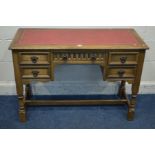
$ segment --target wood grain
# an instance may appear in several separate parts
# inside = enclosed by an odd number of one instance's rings
[[[132,29],[129,29],[132,33],[140,43],[140,46],[134,46],[136,47],[125,45],[111,45],[107,46],[103,44],[104,45],[86,45],[78,47],[71,45],[37,45],[21,46],[17,46],[16,43],[22,34],[23,29],[19,29],[10,47],[12,51],[15,76],[16,86],[19,103],[19,117],[21,122],[26,122],[26,106],[29,105],[92,105],[115,104],[113,105],[122,104],[128,104],[128,112],[127,114],[128,120],[133,120],[135,112],[136,104],[136,97],[139,90],[141,77],[145,55],[145,52],[148,47],[136,32]],[[97,64],[101,66],[101,70],[103,78],[103,80],[110,81],[121,81],[121,83],[118,91],[118,95],[121,99],[113,100],[50,100],[32,100],[31,97],[32,96],[31,83],[33,81],[43,82],[54,81],[54,72],[56,64]],[[127,96],[125,90],[125,83],[128,82],[132,84],[131,97],[129,100]],[[24,90],[24,85],[25,87],[25,93]]]

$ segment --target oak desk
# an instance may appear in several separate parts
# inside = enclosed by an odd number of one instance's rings
[[[17,92],[19,103],[19,117],[22,122],[26,121],[26,106],[29,105],[83,105],[106,104],[128,104],[128,120],[133,120],[135,111],[136,97],[138,93],[143,66],[145,52],[148,47],[133,29],[19,29],[10,47],[12,51]],[[118,93],[121,99],[115,100],[48,100],[37,100],[27,99],[31,97],[31,85],[30,85],[32,81],[41,81],[41,82],[54,80],[54,67],[58,64],[97,64],[101,66],[101,70],[103,74],[103,80],[112,81],[121,81]],[[128,100],[125,90],[125,83],[126,81],[132,84],[131,98]]]

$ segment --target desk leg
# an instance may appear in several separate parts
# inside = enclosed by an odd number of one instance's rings
[[[16,83],[16,88],[18,96],[19,108],[19,120],[22,122],[26,122],[26,110],[25,99],[25,95],[24,97],[25,94],[23,92],[23,85],[21,84],[20,86],[19,83]]]
[[[140,87],[134,84],[132,84],[132,92],[130,102],[128,106],[128,120],[133,120],[134,118],[135,113],[136,99],[138,91],[138,87]]]
[[[26,112],[25,107],[24,96],[18,96],[19,106],[19,118],[21,122],[25,122],[26,120]]]
[[[139,54],[138,63],[137,68],[136,75],[135,79],[132,84],[132,92],[130,102],[128,106],[128,120],[133,120],[134,118],[135,113],[136,99],[137,95],[139,91],[141,77],[142,71],[144,60],[145,55],[145,51],[142,52],[142,50]]]
[[[126,81],[122,80],[120,86],[119,85],[118,96],[121,98],[125,98],[125,85]]]
[[[16,85],[16,89],[18,97],[19,105],[19,118],[21,122],[25,122],[26,120],[26,111],[25,106],[26,108],[25,101],[25,96],[24,96],[25,94],[23,92],[23,84],[22,82],[20,69],[19,64],[19,59],[18,61],[19,56],[17,51],[13,51],[13,59],[14,69],[15,77]]]
[[[103,81],[105,80],[104,69],[103,65],[100,65],[100,67],[102,75]]]
[[[51,74],[51,80],[54,81],[54,71],[55,67],[54,60],[53,52],[51,52],[51,72],[50,70]]]
[[[31,85],[30,84],[26,84],[26,95],[29,99],[30,97],[31,99],[32,93]]]
[[[54,70],[55,66],[52,62],[51,64],[51,80],[54,81]]]
[[[19,120],[22,122],[26,122],[26,110],[25,99],[25,95],[24,97],[25,94],[23,92],[23,85],[21,84],[20,86],[17,82],[16,84],[18,97],[19,107]]]

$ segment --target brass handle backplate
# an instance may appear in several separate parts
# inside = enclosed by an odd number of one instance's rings
[[[32,71],[32,73],[34,78],[38,77],[39,71]]]
[[[31,59],[32,63],[35,63],[33,64],[37,63],[38,59],[38,57],[36,56],[32,56]]]
[[[120,59],[121,63],[124,64],[126,62],[127,58],[126,56],[122,56]]]
[[[125,72],[124,70],[120,70],[116,73],[118,73],[119,77],[124,77],[122,76],[126,73]]]

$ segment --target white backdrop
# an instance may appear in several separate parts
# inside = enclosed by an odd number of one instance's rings
[[[7,25],[43,25],[55,25],[53,26],[61,25],[65,26],[70,25],[74,26],[89,25],[93,26],[100,25],[119,25],[117,26],[124,25],[149,25],[154,26],[155,24],[154,16],[155,12],[154,5],[154,0],[145,0],[141,1],[137,0],[90,0],[92,1],[84,0],[38,0],[40,1],[32,0],[1,0],[0,19],[0,25],[4,26]],[[26,130],[1,130],[0,135],[0,144],[1,146],[0,153],[6,155],[14,154],[17,155],[22,153],[23,155],[32,154],[36,154],[40,155],[44,153],[48,155],[54,154],[59,155],[64,154],[70,155],[75,154],[87,154],[92,155],[96,154],[101,155],[105,154],[110,155],[114,154],[119,155],[123,155],[125,154],[130,155],[131,153],[144,155],[147,154],[154,155],[155,153],[154,144],[155,134],[154,130],[80,130],[51,130]],[[8,62],[10,54],[2,51],[6,50],[4,43],[3,36],[13,36],[14,32],[16,28],[12,27],[8,28],[0,27],[0,40],[3,41],[3,46],[1,41],[0,50],[0,90],[4,90],[8,86],[8,91],[13,83],[12,63]],[[154,40],[155,32],[154,27],[137,27],[136,29],[147,42],[151,48],[147,55],[144,68],[142,81],[147,81],[148,85],[153,86],[154,82],[154,53]],[[6,63],[10,63],[10,67],[6,67]],[[155,93],[155,88],[151,91]],[[145,90],[149,88],[148,86]]]

